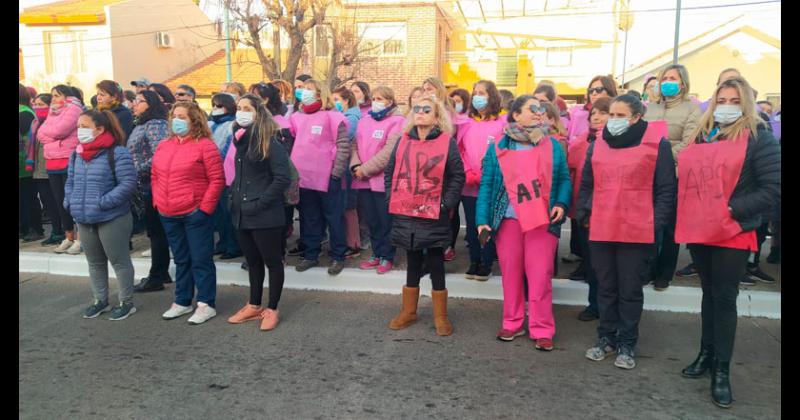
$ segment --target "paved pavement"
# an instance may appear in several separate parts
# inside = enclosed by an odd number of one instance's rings
[[[188,326],[185,318],[165,322],[159,317],[172,301],[174,285],[163,292],[135,296],[139,312],[122,322],[80,319],[80,313],[91,297],[87,279],[19,273],[19,419],[62,418],[98,419],[103,418],[168,419],[226,418],[371,419],[375,418],[544,419],[593,418],[644,419],[779,418],[781,411],[781,321],[740,317],[732,374],[735,405],[729,410],[719,409],[710,402],[709,379],[691,380],[681,378],[679,372],[697,353],[700,326],[699,315],[652,312],[643,313],[636,369],[627,372],[614,367],[613,360],[590,362],[582,354],[593,343],[596,325],[575,320],[579,307],[555,306],[557,332],[555,352],[538,352],[526,337],[504,344],[493,339],[501,317],[501,301],[451,299],[449,309],[455,332],[448,338],[434,335],[430,298],[421,298],[419,323],[403,331],[392,331],[385,326],[400,307],[399,297],[373,294],[285,290],[281,304],[282,322],[276,330],[263,334],[255,323],[233,326],[224,321],[247,300],[247,288],[228,286],[218,288],[218,317],[201,326]]]

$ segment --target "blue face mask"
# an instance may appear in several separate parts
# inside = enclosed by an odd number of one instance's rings
[[[189,126],[187,121],[177,118],[173,118],[172,123],[172,132],[180,136],[186,135],[189,131]]]
[[[480,111],[481,110],[487,106],[488,102],[488,97],[484,96],[477,95],[472,97],[472,104],[475,109]]]
[[[343,112],[343,107],[341,103],[339,102],[335,102],[335,107],[337,111],[342,112]]]
[[[666,97],[672,97],[678,95],[680,92],[680,86],[678,82],[672,81],[666,81],[661,83],[660,88],[661,94]]]
[[[295,91],[295,98],[299,101],[303,100],[302,99],[302,93],[304,89],[302,88],[296,88]]]

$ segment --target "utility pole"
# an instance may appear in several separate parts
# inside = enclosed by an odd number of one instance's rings
[[[619,18],[617,14],[617,8],[618,0],[613,0],[612,22],[614,34],[613,45],[612,60],[611,75],[613,79],[616,74],[616,66],[618,43],[618,34]]]
[[[680,20],[681,6],[681,0],[677,0],[676,16],[675,25],[675,34],[673,54],[673,64],[677,64],[678,60],[679,35]]]
[[[230,34],[229,11],[227,6],[227,2],[223,1],[224,13],[225,40],[226,60],[226,77],[228,83],[232,82],[231,55],[231,38]]]

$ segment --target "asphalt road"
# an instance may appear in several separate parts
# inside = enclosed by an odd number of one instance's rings
[[[725,411],[710,402],[709,379],[684,380],[678,372],[695,357],[699,345],[700,315],[644,312],[635,370],[626,371],[613,367],[613,358],[594,363],[584,358],[584,351],[594,342],[596,322],[582,323],[575,318],[581,307],[556,306],[555,352],[539,353],[525,336],[507,344],[493,339],[499,325],[503,305],[500,301],[451,299],[449,307],[455,335],[439,338],[434,332],[430,298],[421,298],[419,323],[403,331],[392,331],[385,326],[400,307],[400,296],[285,290],[281,304],[282,322],[274,332],[259,332],[257,322],[231,326],[224,321],[247,300],[247,288],[231,286],[218,288],[218,316],[204,325],[192,326],[183,318],[166,322],[159,317],[172,301],[174,285],[163,292],[135,296],[139,312],[125,321],[111,322],[104,317],[86,321],[79,316],[91,298],[88,279],[19,273],[19,419],[245,419],[268,418],[314,419],[435,418],[482,419],[632,419],[779,418],[781,411],[781,321],[740,317],[732,373],[735,406]]]

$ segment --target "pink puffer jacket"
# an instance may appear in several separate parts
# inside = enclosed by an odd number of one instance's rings
[[[37,141],[44,145],[44,157],[47,159],[65,159],[69,157],[79,144],[77,136],[77,122],[79,117],[83,110],[77,98],[72,97],[68,97],[65,106],[59,110],[55,111],[51,110],[45,122],[38,128],[37,134]]]

